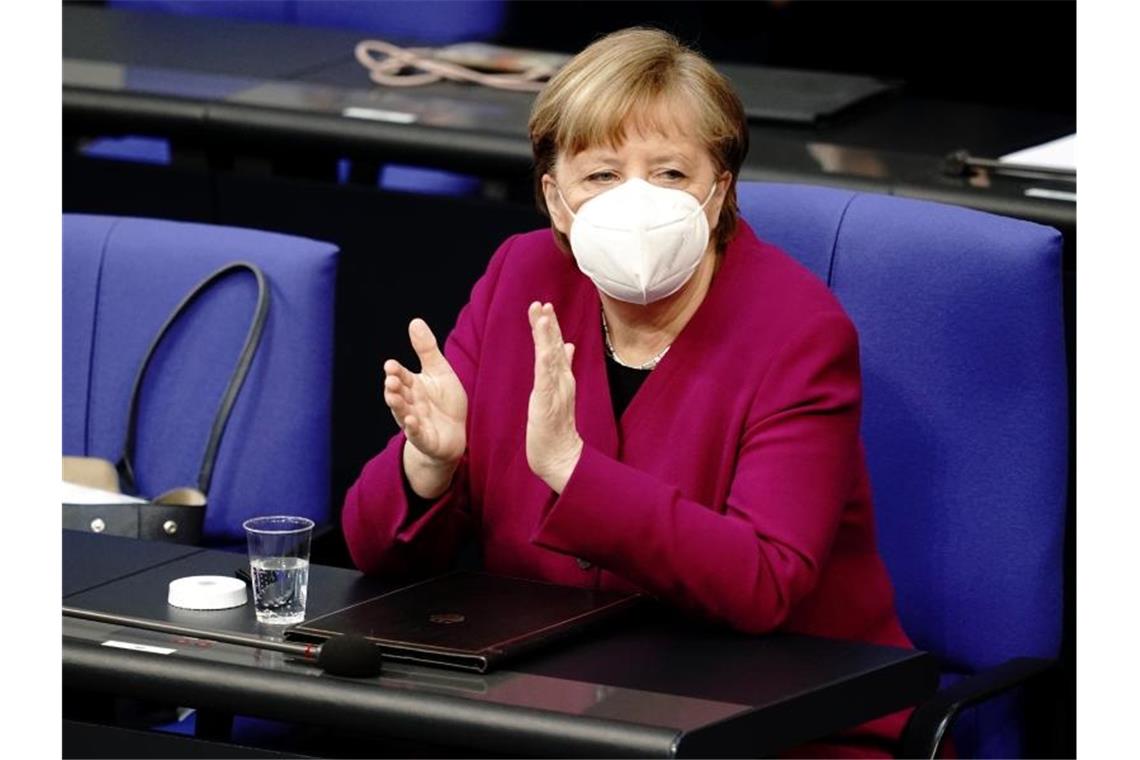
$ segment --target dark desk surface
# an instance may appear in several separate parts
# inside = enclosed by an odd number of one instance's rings
[[[652,607],[613,628],[545,650],[483,676],[405,664],[389,664],[380,679],[339,679],[277,653],[195,640],[69,619],[64,620],[64,686],[156,699],[178,699],[181,704],[312,723],[415,740],[450,743],[514,755],[626,756],[765,755],[902,708],[929,696],[937,686],[934,659],[924,653],[800,636],[747,636],[688,621],[667,610]],[[167,548],[136,541],[131,552],[119,541],[109,553],[105,537],[73,533],[65,542],[64,563],[90,568],[104,578],[125,569],[119,558],[129,554],[153,566],[67,597],[68,605],[210,628],[273,636],[278,632],[255,622],[251,606],[216,612],[193,612],[169,608],[164,599],[169,580],[191,574],[228,574],[245,563],[243,555],[207,550],[171,559]],[[315,616],[384,592],[392,585],[345,570],[314,565],[310,577],[309,614]],[[110,640],[176,649],[172,657],[100,645]]]
[[[86,591],[125,577],[202,551],[199,547],[153,542],[145,542],[111,536],[102,536],[77,531],[63,530],[62,535],[62,554],[65,559],[62,570],[62,593],[64,598]]]
[[[68,3],[63,6],[63,49],[65,58],[111,61],[133,66],[164,68],[265,79],[289,79],[334,61],[352,59],[353,44],[361,37],[357,32],[330,29],[281,25],[204,17],[187,17],[154,12],[137,12],[108,9],[96,6]]]
[[[513,177],[528,174],[532,160],[525,127],[533,96],[446,83],[417,88],[385,89],[372,86],[364,69],[352,59],[352,47],[363,35],[347,31],[130,12],[69,5],[63,8],[64,96],[65,129],[92,128],[189,136],[241,152],[326,148],[383,160],[387,157],[494,177]],[[942,158],[960,147],[980,156],[993,157],[1075,132],[1075,115],[1026,111],[910,97],[903,93],[883,96],[819,125],[752,122],[750,152],[740,176],[744,179],[824,184],[938,200],[1029,219],[1069,229],[1076,227],[1074,202],[1025,196],[1030,187],[1072,191],[1072,185],[992,175],[970,180],[941,174]]]

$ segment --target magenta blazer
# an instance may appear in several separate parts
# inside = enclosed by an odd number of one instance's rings
[[[690,612],[748,632],[787,631],[911,647],[896,617],[890,580],[876,548],[870,486],[859,435],[861,389],[857,333],[840,305],[820,280],[741,222],[704,301],[619,419],[615,419],[607,381],[598,291],[545,229],[509,238],[495,254],[445,343],[444,352],[468,393],[467,449],[451,488],[417,519],[409,520],[401,470],[402,432],[367,464],[347,495],[341,519],[351,556],[362,572],[442,572],[467,530],[479,531],[487,571],[577,586],[643,591]],[[526,308],[534,300],[553,303],[566,341],[575,343],[576,421],[585,449],[561,496],[530,471],[525,454],[525,429],[535,353]],[[863,727],[873,735],[897,739],[902,714]]]

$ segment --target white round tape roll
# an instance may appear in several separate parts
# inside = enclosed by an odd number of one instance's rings
[[[244,605],[247,600],[246,582],[233,577],[219,576],[191,576],[177,579],[169,583],[168,604],[177,608],[196,610],[211,610],[226,609]]]

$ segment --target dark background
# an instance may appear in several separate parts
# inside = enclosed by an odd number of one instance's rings
[[[873,75],[905,81],[910,94],[1061,112],[1076,112],[1076,3],[1059,0],[820,0],[701,2],[574,2],[510,2],[501,44],[576,52],[602,34],[632,25],[651,25],[667,29],[714,60]]]
[[[1076,3],[1071,0],[610,0],[508,0],[502,32],[493,41],[508,46],[576,52],[607,32],[635,25],[655,26],[668,30],[715,61],[874,75],[906,82],[908,94],[1067,113],[1076,113]],[[196,14],[221,16],[231,2],[216,4],[201,0],[192,9]],[[446,3],[427,0],[426,4],[446,12]],[[69,4],[107,5],[105,0]]]

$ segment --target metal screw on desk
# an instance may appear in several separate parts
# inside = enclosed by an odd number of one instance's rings
[[[176,534],[178,529],[177,523],[172,520],[166,520],[163,525],[163,529],[166,534],[172,536]]]
[[[91,530],[95,533],[100,533],[104,531],[106,526],[104,521],[100,518],[96,518],[90,522],[90,526]]]

